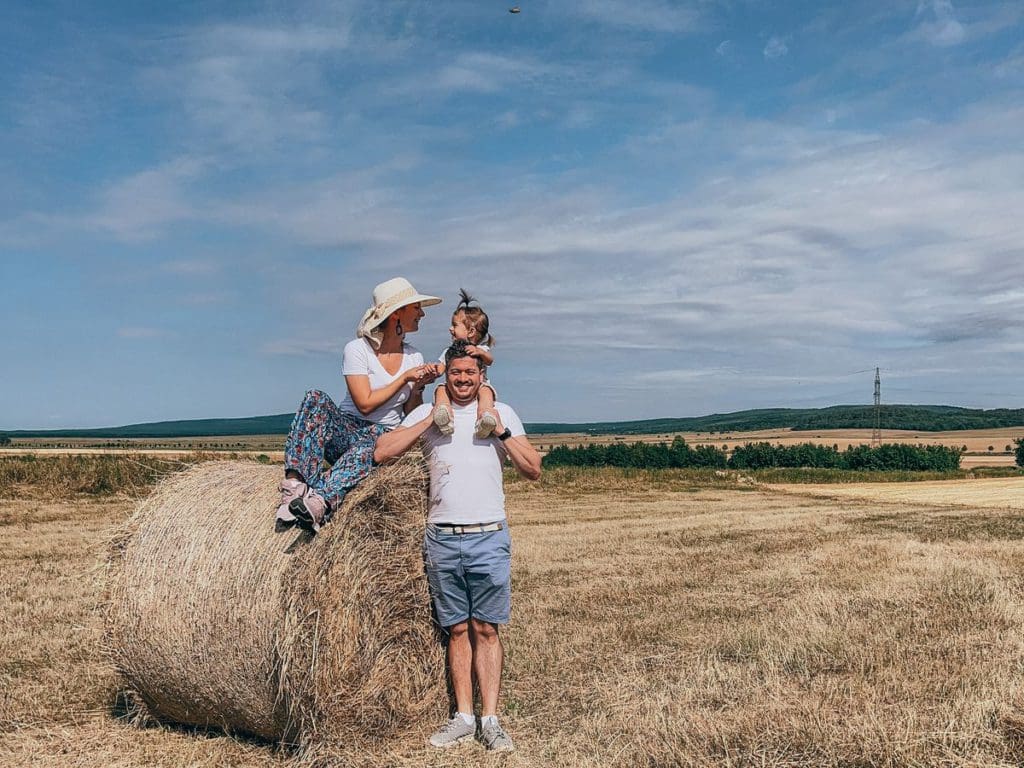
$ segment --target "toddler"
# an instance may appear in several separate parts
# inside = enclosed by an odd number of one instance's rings
[[[489,323],[488,316],[475,300],[464,289],[460,289],[460,301],[452,316],[450,331],[452,340],[462,340],[470,343],[466,350],[483,364],[483,384],[478,392],[477,415],[474,436],[480,439],[488,437],[496,427],[497,423],[492,413],[496,397],[494,389],[487,379],[487,366],[493,365],[494,359],[490,351],[495,339],[489,334]],[[442,434],[449,435],[454,432],[454,418],[447,390],[442,386],[435,389],[433,421]],[[443,351],[440,358],[441,367],[445,365],[445,354]]]

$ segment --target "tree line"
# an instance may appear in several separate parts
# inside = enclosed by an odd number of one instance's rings
[[[807,443],[795,445],[773,445],[767,442],[747,443],[734,449],[730,456],[726,450],[706,445],[690,446],[682,437],[677,437],[670,443],[616,443],[608,445],[557,446],[542,459],[545,466],[599,467],[604,466],[651,469],[700,467],[746,469],[806,467],[858,470],[900,471],[950,471],[958,469],[963,449],[936,445],[885,444],[875,447],[864,445],[851,446],[841,451],[835,446]],[[1018,464],[1023,449],[1018,447]]]

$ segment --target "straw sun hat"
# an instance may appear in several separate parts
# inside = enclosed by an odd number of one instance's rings
[[[438,297],[420,294],[406,278],[397,277],[377,285],[373,292],[373,304],[364,314],[357,328],[357,335],[365,338],[372,343],[374,347],[379,347],[384,335],[379,327],[394,311],[411,304],[419,303],[423,306],[429,306],[441,303],[442,299]]]

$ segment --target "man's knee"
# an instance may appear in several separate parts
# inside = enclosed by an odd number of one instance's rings
[[[473,618],[471,620],[473,631],[477,639],[487,642],[496,642],[499,636],[497,625]]]
[[[462,622],[446,628],[449,635],[449,640],[460,640],[464,638],[468,635],[469,627],[469,622]]]

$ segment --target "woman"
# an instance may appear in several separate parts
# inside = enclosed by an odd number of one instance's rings
[[[433,364],[425,364],[421,353],[403,340],[406,335],[416,331],[425,306],[440,304],[441,298],[419,294],[405,278],[395,278],[375,286],[372,306],[366,311],[357,329],[357,338],[345,345],[342,370],[348,387],[345,399],[337,406],[324,391],[309,390],[294,419],[285,446],[285,478],[280,485],[281,503],[275,520],[278,531],[296,524],[316,532],[339,508],[346,494],[368,475],[373,466],[373,454],[377,436],[399,425],[404,414],[421,404],[423,388],[440,375]],[[324,461],[332,466],[323,471]]]

